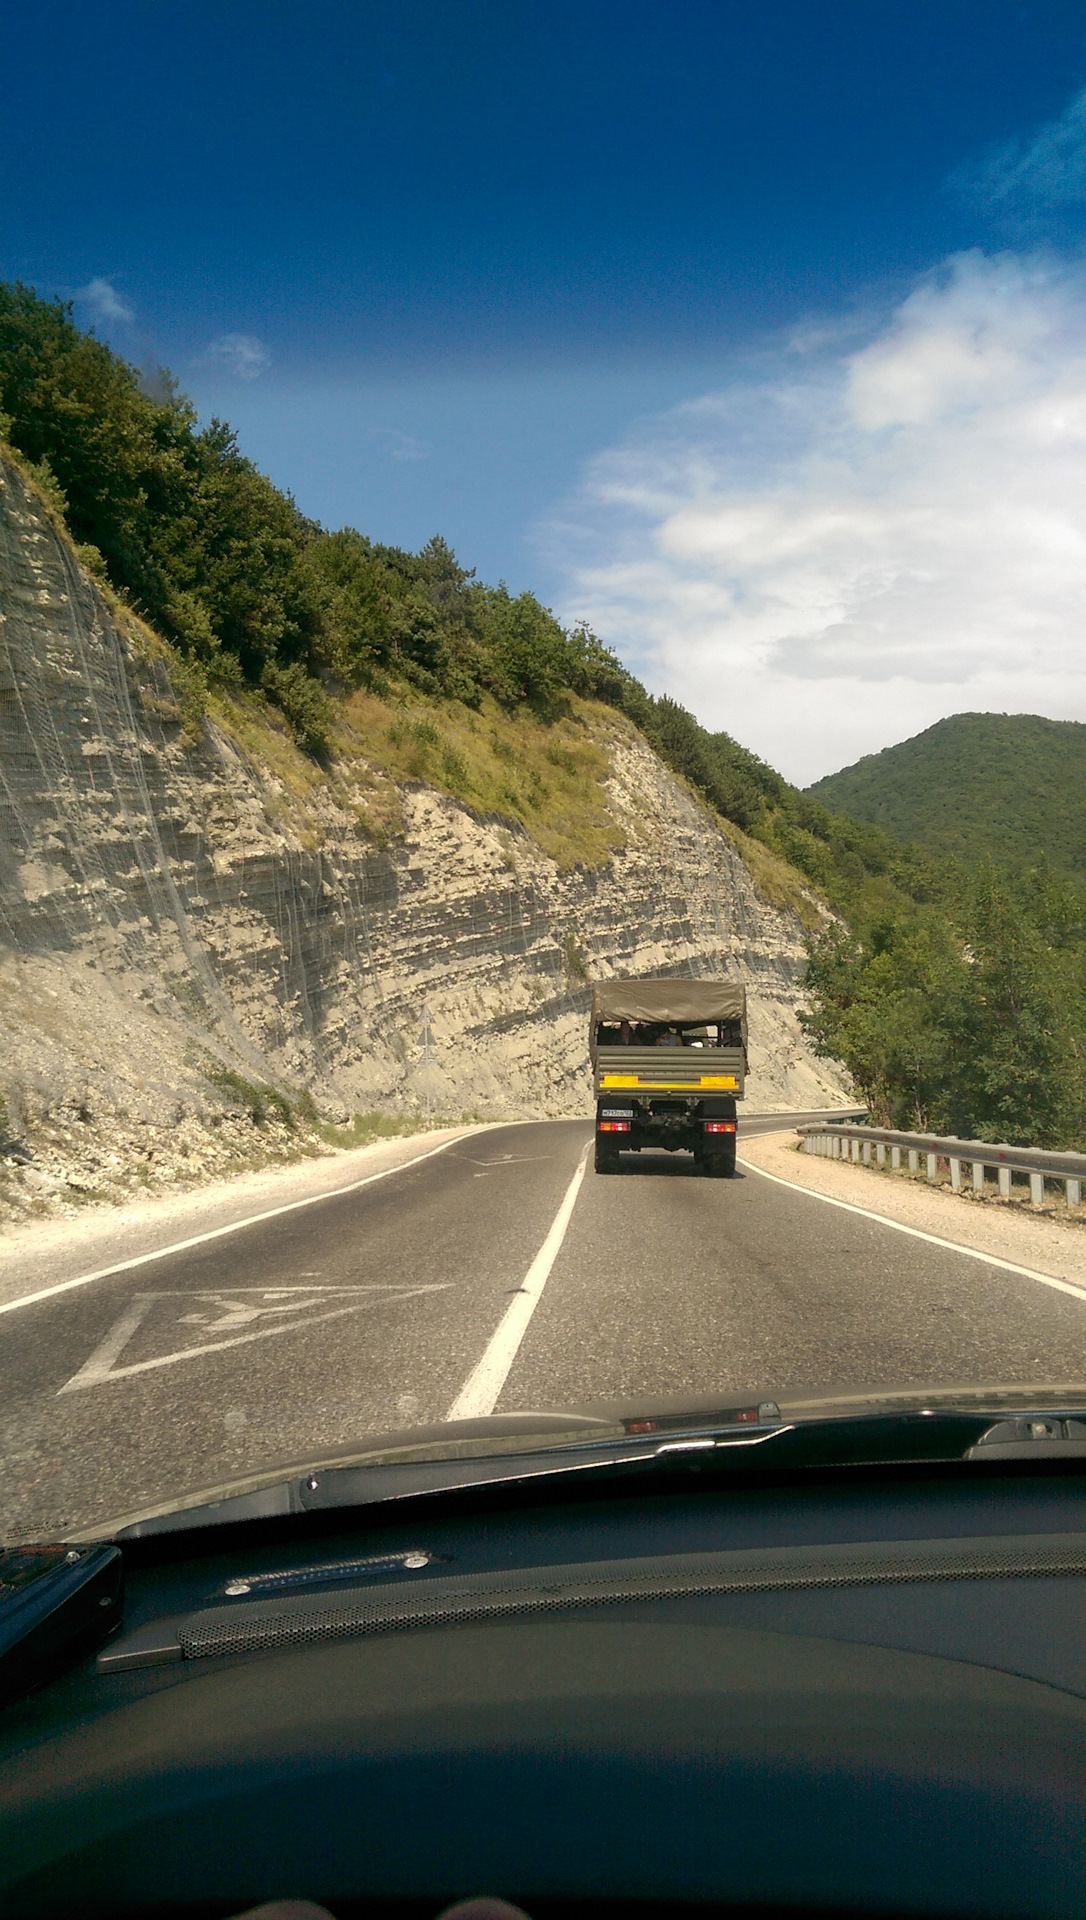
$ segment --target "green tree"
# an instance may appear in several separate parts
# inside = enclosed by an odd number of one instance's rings
[[[369,683],[376,670],[389,667],[392,642],[389,614],[390,597],[384,569],[375,556],[371,542],[351,527],[317,536],[310,550],[310,559],[323,607],[321,650],[323,658],[342,683],[349,686]]]
[[[8,416],[10,441],[31,463],[45,462],[66,496],[68,522],[75,539],[98,549],[110,579],[149,619],[209,667],[233,676],[232,660],[255,683],[267,664],[309,659],[321,625],[321,606],[307,554],[314,533],[295,508],[239,451],[233,431],[218,420],[199,432],[194,409],[164,376],[165,400],[144,392],[139,373],[92,336],[77,330],[65,303],[43,301],[27,287],[0,287],[0,410]]]
[[[498,697],[510,703],[525,701],[544,718],[556,714],[576,672],[576,650],[555,617],[527,591],[514,598],[503,585],[495,589],[480,588],[476,600],[483,644],[491,660],[491,687]]]
[[[860,938],[838,926],[812,944],[807,977],[808,1006],[800,1018],[820,1053],[844,1061],[880,1123],[965,1137],[1053,1147],[1079,1145],[1086,1129],[1086,1088],[1081,1037],[1086,1028],[1086,959],[1079,894],[1048,871],[1017,876],[986,863],[962,882],[954,901],[893,917]]]

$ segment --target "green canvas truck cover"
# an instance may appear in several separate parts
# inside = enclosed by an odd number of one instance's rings
[[[739,1020],[745,1049],[747,1041],[746,992],[742,985],[724,981],[702,981],[679,978],[663,979],[618,979],[594,985],[590,1030],[594,1041],[598,1022],[616,1022],[624,1019],[657,1023],[702,1024]]]

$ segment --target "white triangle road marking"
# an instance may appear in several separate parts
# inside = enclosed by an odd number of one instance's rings
[[[178,1290],[137,1294],[84,1365],[60,1388],[58,1395],[151,1371],[240,1345],[308,1327],[379,1304],[378,1296],[405,1299],[446,1290],[453,1283],[438,1283],[413,1287],[386,1285],[285,1289],[225,1289],[183,1293]],[[115,1364],[158,1300],[183,1298],[225,1309],[224,1318],[211,1322],[209,1328],[249,1324],[259,1314],[277,1315],[321,1305],[323,1298],[362,1295],[325,1312],[311,1313],[304,1319],[277,1319],[276,1324],[187,1347],[122,1367]],[[266,1307],[232,1308],[228,1295],[254,1294],[270,1302]],[[294,1303],[282,1297],[294,1292],[306,1296]],[[194,1316],[181,1317],[191,1323]]]

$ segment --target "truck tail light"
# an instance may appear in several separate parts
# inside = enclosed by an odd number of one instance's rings
[[[737,1124],[734,1120],[710,1120],[705,1123],[706,1133],[735,1133]]]
[[[605,1133],[630,1131],[630,1124],[629,1120],[603,1120],[598,1123],[598,1131]]]

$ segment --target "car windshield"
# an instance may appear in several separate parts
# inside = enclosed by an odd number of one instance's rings
[[[925,1404],[1086,1408],[1086,671],[1083,664],[1086,293],[1082,264],[1084,31],[1079,8],[892,8],[630,4],[304,7],[22,8],[7,30],[6,187],[0,265],[0,1530],[8,1543],[64,1541],[337,1462],[446,1461]]]

